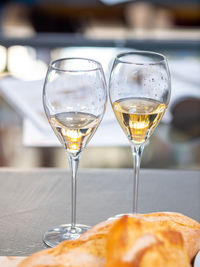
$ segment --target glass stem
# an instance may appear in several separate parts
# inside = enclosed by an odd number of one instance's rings
[[[75,157],[71,155],[68,156],[69,162],[71,173],[71,183],[72,187],[71,196],[71,204],[72,202],[71,209],[71,227],[72,229],[75,228],[76,224],[76,202],[77,180],[77,174],[79,163],[80,157],[78,156]]]
[[[142,154],[144,147],[143,145],[133,145],[133,144],[131,145],[133,158],[134,172],[133,190],[134,195],[133,198],[133,212],[135,215],[138,211],[138,194],[139,180],[139,176],[140,166]]]

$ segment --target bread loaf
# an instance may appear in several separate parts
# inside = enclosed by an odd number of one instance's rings
[[[106,258],[106,267],[112,267],[116,266],[121,267],[154,267],[152,266],[161,267],[189,267],[192,259],[200,248],[200,225],[194,221],[182,215],[173,213],[153,213],[155,214],[138,215],[131,217],[126,216],[117,221],[112,228],[107,241]]]
[[[65,241],[53,249],[48,249],[34,254],[21,263],[19,267],[93,267],[167,267],[189,267],[192,259],[200,249],[200,224],[197,222],[179,213],[161,212],[159,213],[141,214],[130,216],[124,216],[119,219],[103,222],[95,226],[85,233],[79,239],[72,241]]]

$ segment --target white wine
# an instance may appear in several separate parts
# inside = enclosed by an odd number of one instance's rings
[[[58,113],[50,117],[49,121],[55,133],[60,141],[65,147],[69,153],[71,153],[76,156],[77,155],[81,152],[95,132],[100,122],[99,118],[91,114],[79,112],[61,112],[63,113]]]
[[[145,142],[159,123],[164,114],[167,107],[166,105],[158,101],[152,99],[144,98],[125,98],[114,102],[112,105],[115,115],[120,125],[130,141],[131,141],[135,144],[141,144]]]

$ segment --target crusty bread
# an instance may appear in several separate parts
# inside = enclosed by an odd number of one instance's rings
[[[114,221],[105,221],[95,226],[85,233],[78,239],[73,241],[65,241],[53,249],[49,249],[36,253],[29,257],[23,262],[18,266],[21,267],[67,267],[100,267],[105,266],[106,244],[108,234],[110,230],[114,223]]]
[[[34,254],[21,263],[19,267],[93,267],[164,267],[189,267],[192,259],[200,248],[200,224],[197,222],[179,213],[163,212],[158,213],[140,214],[129,216],[124,216],[120,219],[102,222],[89,230],[78,239],[73,241],[65,241],[53,249],[48,249]]]
[[[180,267],[189,267],[192,258],[200,248],[200,225],[194,221],[182,215],[173,213],[152,213],[154,214],[136,215],[132,217],[128,217],[126,216],[117,221],[111,229],[107,242],[106,267],[136,267],[134,266],[143,267]]]
[[[183,237],[184,241],[184,245],[187,252],[191,260],[194,257],[200,249],[200,224],[196,221],[188,217],[183,215],[184,214],[169,212],[157,212],[159,213],[154,213],[144,214],[143,217],[148,218],[148,220],[154,222],[152,221],[156,220],[161,224],[165,225],[165,226],[169,225],[172,229],[181,233]]]

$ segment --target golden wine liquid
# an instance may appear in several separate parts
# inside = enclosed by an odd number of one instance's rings
[[[79,152],[82,151],[96,130],[100,122],[99,118],[91,114],[84,113],[80,112],[64,112],[62,113],[58,113],[50,117],[49,121],[55,133],[60,141],[66,148],[68,152],[73,154],[77,156]]]
[[[146,98],[125,98],[117,101],[112,104],[113,109],[116,117],[120,125],[130,141],[131,141],[135,144],[141,144],[145,142],[149,138],[153,131],[159,123],[164,114],[167,107],[166,105],[158,101]]]

